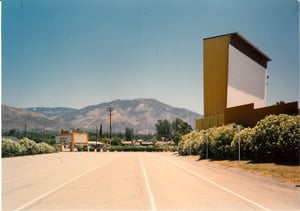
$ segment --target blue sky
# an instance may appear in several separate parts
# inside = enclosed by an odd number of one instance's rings
[[[202,46],[203,38],[234,32],[238,32],[272,59],[268,66],[269,77],[267,104],[271,105],[280,100],[296,102],[299,98],[299,3],[295,0],[84,0],[53,0],[49,1],[33,0],[2,0],[2,104],[18,107],[59,106],[78,108],[118,99],[154,98],[170,105],[189,109],[203,114],[203,63],[203,51]]]

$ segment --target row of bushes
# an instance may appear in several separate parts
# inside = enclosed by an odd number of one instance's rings
[[[96,148],[94,147],[89,147],[88,149],[88,146],[76,146],[76,148],[78,152],[83,152],[81,151],[85,152],[89,151],[94,152],[96,150],[98,152],[102,151],[106,152],[107,151],[107,147],[103,146],[100,146]]]
[[[169,152],[173,152],[177,151],[177,147],[168,145],[164,146],[155,145],[153,146],[141,146],[130,145],[126,146],[112,146],[105,148],[107,147],[98,147],[96,150],[97,152],[104,151],[104,152],[109,151],[115,152],[113,151],[120,152],[164,152],[162,151]],[[87,146],[77,146],[77,151],[88,151]],[[92,146],[90,149],[89,147],[89,151],[94,152],[95,150],[94,146],[93,148]]]
[[[208,129],[209,130],[194,131],[182,137],[181,141],[179,142],[178,151],[180,155],[186,155],[191,154],[196,155],[200,155],[200,158],[206,158],[208,150],[208,157],[211,159],[238,159],[238,143],[240,139],[241,159],[265,162],[299,162],[300,138],[300,131],[299,126],[300,120],[300,116],[294,116],[283,114],[280,115],[271,115],[258,122],[254,128],[244,128],[240,125],[240,131],[238,134],[238,128],[232,124]]]
[[[163,148],[159,146],[136,146],[132,145],[134,146],[111,146],[109,149],[109,151],[116,151],[121,152],[119,151],[128,152],[141,152],[145,151],[150,152],[162,152],[163,150]]]
[[[2,157],[8,157],[26,155],[42,154],[47,153],[52,153],[56,152],[56,148],[47,144],[48,143],[37,143],[34,141],[27,138],[24,138],[18,141],[16,141],[9,139],[2,138]]]
[[[77,151],[81,152],[81,151],[88,151],[88,146],[76,146]],[[94,151],[95,149],[94,148],[89,148],[90,151]],[[99,148],[100,149],[100,148]],[[100,151],[100,150],[99,151]]]

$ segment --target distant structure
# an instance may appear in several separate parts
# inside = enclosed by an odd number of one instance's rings
[[[55,136],[56,140],[56,143],[59,147],[61,151],[65,151],[63,150],[67,149],[71,151],[74,151],[75,147],[78,146],[88,146],[88,134],[84,132],[75,132],[67,130],[62,129],[60,134]]]
[[[266,107],[267,87],[267,68],[268,62],[272,60],[238,33],[227,34],[203,39],[203,45],[204,103],[204,118],[196,120],[196,129],[205,129],[216,126],[220,126],[226,124],[233,123],[241,124],[245,126],[254,126],[256,122],[263,118],[269,114],[278,114],[282,113],[293,114],[298,114],[298,103],[296,102],[274,106]]]

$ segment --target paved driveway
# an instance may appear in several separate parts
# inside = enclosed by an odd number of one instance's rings
[[[2,210],[270,210],[300,210],[300,190],[294,187],[272,182],[262,177],[253,176],[213,166],[181,157],[168,153],[93,152],[62,153],[2,159]]]

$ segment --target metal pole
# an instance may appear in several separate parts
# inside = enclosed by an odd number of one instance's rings
[[[240,125],[237,125],[238,133],[238,164],[240,164]]]
[[[208,159],[208,134],[206,132],[206,159]]]

